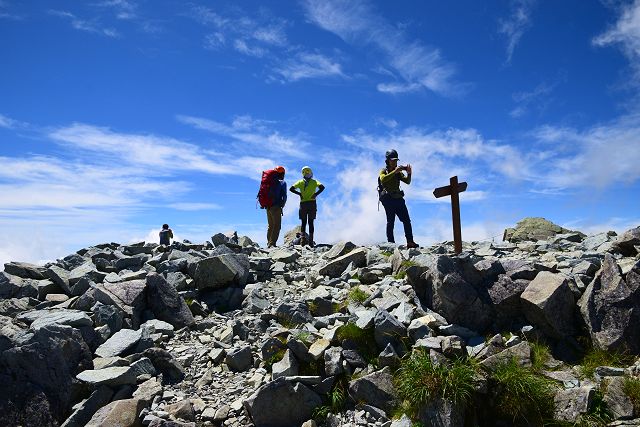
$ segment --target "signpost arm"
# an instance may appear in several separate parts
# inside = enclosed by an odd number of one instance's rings
[[[460,209],[458,187],[458,176],[450,177],[451,196],[453,225],[454,245],[455,253],[459,255],[462,251],[461,222],[460,217]]]

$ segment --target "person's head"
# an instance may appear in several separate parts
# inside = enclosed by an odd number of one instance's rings
[[[389,149],[385,154],[385,162],[388,168],[393,169],[397,168],[398,160],[398,154],[396,150],[394,149]]]
[[[284,179],[285,175],[286,172],[284,167],[282,166],[277,166],[273,169],[278,173],[278,178],[280,179]]]
[[[162,227],[163,230],[165,230],[169,229],[169,225],[167,224],[163,224]]]
[[[313,173],[312,169],[308,166],[304,166],[301,171],[302,174],[305,179],[309,179],[313,177]]]

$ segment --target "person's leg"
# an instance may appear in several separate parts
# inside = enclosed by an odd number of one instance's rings
[[[273,225],[273,221],[272,208],[266,208],[268,222],[267,239],[267,247],[272,246]]]
[[[403,223],[405,235],[408,244],[413,243],[413,239],[412,226],[407,207],[404,199],[398,199],[398,203],[396,213],[401,222]]]
[[[317,205],[315,202],[310,206],[311,210],[310,208],[308,212],[309,230],[309,244],[314,247],[314,221],[316,217],[317,211]]]
[[[382,202],[385,211],[387,223],[386,221],[386,231],[387,241],[391,243],[395,243],[394,236],[395,209],[394,208],[393,199],[388,198]]]
[[[274,210],[274,227],[272,237],[274,246],[277,246],[277,242],[281,228],[282,212],[282,207],[275,207],[271,209]]]

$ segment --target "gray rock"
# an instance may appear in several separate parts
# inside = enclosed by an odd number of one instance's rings
[[[302,303],[283,303],[276,307],[275,314],[277,318],[286,323],[291,323],[299,325],[313,322],[313,317],[310,313],[306,304]]]
[[[559,226],[543,218],[537,217],[528,217],[518,222],[515,228],[509,228],[504,231],[504,240],[512,243],[526,241],[530,241],[549,240],[559,234],[574,233],[572,231]]]
[[[442,339],[441,344],[442,351],[445,356],[450,357],[457,358],[461,358],[467,355],[466,347],[460,336],[453,336],[447,336]]]
[[[349,383],[349,395],[352,400],[356,402],[362,402],[382,409],[386,411],[392,410],[393,402],[397,397],[393,384],[393,378],[390,368],[386,367],[381,370],[351,381]]]
[[[284,355],[282,359],[278,362],[272,365],[272,379],[276,379],[280,377],[293,376],[298,375],[298,368],[299,366],[297,361],[293,354],[290,350],[286,350]]]
[[[154,376],[156,375],[156,371],[150,359],[146,357],[143,357],[132,363],[130,366],[134,373],[136,378],[142,375],[147,375]]]
[[[308,348],[306,344],[298,339],[294,338],[287,341],[287,346],[292,352],[296,359],[308,363],[313,361],[314,359],[310,353]]]
[[[325,371],[328,376],[338,375],[344,372],[342,362],[342,348],[338,347],[331,347],[326,349],[324,353]]]
[[[106,405],[110,402],[114,392],[107,386],[100,386],[95,390],[94,390],[88,398],[76,405],[74,411],[64,422],[61,427],[84,427],[91,419],[94,414],[102,407]]]
[[[410,418],[405,414],[403,414],[401,418],[393,421],[390,426],[391,427],[412,427],[413,424]]]
[[[143,352],[143,356],[148,357],[152,362],[157,371],[163,375],[163,379],[169,382],[179,382],[184,378],[185,374],[184,367],[166,350],[158,348],[148,348]]]
[[[13,298],[9,299],[0,301],[0,316],[7,316],[12,317],[19,313],[24,312],[29,310],[29,298]]]
[[[614,250],[626,256],[635,256],[638,252],[635,246],[640,246],[640,225],[638,227],[628,230],[618,237],[613,246]]]
[[[145,406],[147,406],[153,401],[154,397],[162,393],[163,388],[159,381],[155,378],[151,378],[138,386],[137,390],[133,393],[133,397],[139,399],[144,402]]]
[[[357,247],[355,244],[349,241],[342,241],[333,245],[328,251],[324,253],[323,257],[328,260],[332,260],[347,254]]]
[[[164,277],[158,274],[152,273],[147,276],[147,305],[157,319],[165,321],[177,328],[194,325],[195,321],[192,314],[182,296],[178,294],[177,290],[164,279]]]
[[[609,232],[605,232],[599,233],[595,235],[589,236],[583,240],[582,245],[586,251],[591,251],[596,250],[602,245],[611,240],[609,239],[617,234],[611,231]]]
[[[242,346],[244,347],[235,348],[228,351],[224,362],[228,365],[231,370],[238,372],[243,372],[251,368],[253,364],[253,358],[250,346]]]
[[[171,284],[177,291],[184,291],[190,289],[189,282],[187,276],[182,273],[183,272],[170,272],[166,273],[166,278],[167,282]]]
[[[500,365],[508,362],[514,358],[520,366],[527,367],[531,367],[531,349],[529,343],[526,341],[508,348],[496,354],[490,356],[479,363],[486,368],[491,370],[495,370]]]
[[[139,423],[139,414],[145,406],[145,402],[139,399],[133,398],[131,399],[117,400],[110,403],[99,410],[95,414],[85,427],[127,426],[137,426]]]
[[[95,265],[90,261],[88,261],[83,264],[73,269],[68,275],[69,285],[72,289],[75,284],[79,281],[84,278],[97,283],[102,282],[106,275],[106,274],[97,270]]]
[[[277,248],[269,252],[269,257],[276,262],[282,262],[286,264],[292,263],[296,261],[300,257],[300,253],[282,248]]]
[[[11,275],[5,272],[0,272],[0,299],[17,298],[30,297],[37,298],[38,294],[37,281],[26,279]]]
[[[249,277],[249,272],[250,266],[248,257],[243,254],[224,254],[203,259],[189,265],[189,273],[198,289],[212,288],[216,289],[231,285],[236,285],[245,286]]]
[[[625,377],[612,377],[607,379],[607,386],[603,399],[616,420],[621,419],[629,419],[634,417],[634,406],[632,401],[624,392]]]
[[[251,314],[255,314],[260,313],[268,309],[272,305],[264,296],[261,291],[257,289],[252,289],[242,303],[242,309],[246,312]]]
[[[195,421],[195,412],[193,408],[192,401],[189,399],[184,399],[180,401],[166,406],[165,406],[164,410],[169,413],[171,417],[183,420],[190,421]]]
[[[151,319],[141,325],[141,329],[148,329],[152,335],[154,333],[159,333],[170,337],[174,335],[174,330],[175,330],[174,326],[167,322],[161,320],[155,319]]]
[[[123,312],[114,305],[107,305],[97,302],[92,308],[91,310],[94,314],[95,326],[100,326],[107,325],[111,333],[118,332],[123,326]]]
[[[640,352],[640,330],[637,326],[640,319],[640,268],[636,267],[623,278],[621,271],[614,258],[610,254],[606,254],[601,268],[578,302],[581,314],[593,341],[601,348],[608,351],[625,348],[632,353],[636,354]]]
[[[318,270],[319,274],[333,278],[338,277],[344,272],[347,267],[351,264],[355,267],[362,267],[366,264],[367,252],[367,248],[358,248],[344,255],[338,257],[330,261]]]
[[[554,400],[555,405],[554,418],[561,421],[573,422],[577,422],[580,416],[587,413],[591,407],[595,394],[595,390],[590,386],[584,386],[582,387],[570,388],[557,391]]]
[[[421,423],[426,426],[449,427],[463,427],[465,424],[464,408],[446,399],[436,398],[428,404],[421,408],[418,417]]]
[[[80,328],[84,326],[93,326],[93,322],[89,316],[84,312],[76,310],[62,309],[55,309],[55,310],[35,312],[40,315],[31,323],[31,329],[36,330],[46,326],[54,324],[72,326],[70,327]]]
[[[100,302],[107,305],[115,305],[126,314],[126,317],[130,317],[133,322],[133,327],[138,327],[141,322],[142,313],[146,308],[146,296],[147,284],[145,280],[134,280],[120,283],[106,283],[98,284],[93,288],[95,292],[95,299]]]
[[[142,330],[121,329],[113,335],[95,351],[96,355],[104,358],[125,355],[136,347],[142,336]]]
[[[32,264],[20,262],[10,262],[4,264],[4,270],[6,273],[26,279],[30,279],[39,280],[47,279],[46,270],[48,270],[44,267]]]
[[[540,272],[521,295],[522,308],[527,320],[544,331],[548,336],[558,339],[573,335],[576,331],[573,308],[575,304],[574,296],[568,284],[568,280],[564,275],[547,272]]]
[[[375,328],[374,333],[375,340],[379,348],[384,349],[389,343],[395,348],[399,348],[402,344],[401,339],[407,335],[405,326],[387,312],[383,310],[379,310],[376,314],[374,321]]]
[[[322,405],[322,400],[317,394],[307,387],[300,383],[292,383],[281,377],[261,387],[242,403],[256,427],[287,426],[298,426],[312,417],[314,409]]]
[[[345,361],[354,369],[359,368],[363,368],[367,367],[367,363],[361,355],[355,350],[350,349],[342,350],[342,356]]]
[[[400,358],[393,347],[389,343],[379,355],[378,358],[378,363],[380,367],[390,366],[392,369],[398,366],[400,362]]]
[[[112,387],[116,386],[136,383],[136,375],[134,371],[131,367],[111,367],[98,370],[87,370],[83,371],[76,376],[79,380],[95,386],[102,385],[112,386]]]

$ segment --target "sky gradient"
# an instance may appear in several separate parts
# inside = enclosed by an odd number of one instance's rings
[[[384,241],[384,213],[377,206],[376,179],[388,148],[398,149],[401,164],[412,163],[415,179],[405,190],[417,242],[425,244],[452,239],[449,199],[433,199],[432,191],[455,175],[470,185],[461,198],[463,240],[500,239],[504,229],[526,216],[543,216],[563,226],[589,233],[606,230],[623,231],[640,223],[640,0],[488,1],[292,1],[190,2],[163,0],[30,1],[0,0],[0,262],[52,260],[90,245],[105,242],[156,241],[161,224],[169,222],[178,238],[201,242],[217,232],[235,230],[264,244],[266,237],[266,214],[255,206],[261,171],[280,164],[286,166],[289,186],[301,177],[300,169],[308,164],[327,189],[320,197],[315,240],[326,243],[346,239],[362,244]],[[283,232],[297,224],[297,196],[291,195],[283,222]],[[401,242],[401,224],[396,225],[396,239]]]

